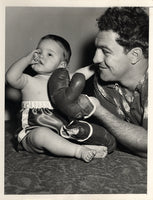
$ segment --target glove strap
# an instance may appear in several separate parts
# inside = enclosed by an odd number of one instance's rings
[[[84,119],[86,119],[92,116],[96,109],[96,107],[94,103],[92,102],[88,96],[89,95],[85,95],[87,99],[88,99],[92,106],[93,107],[90,113],[89,114],[84,116]]]
[[[66,126],[63,125],[60,130],[60,135],[65,138],[68,139],[74,140],[78,142],[83,142],[87,140],[92,136],[93,130],[92,126],[88,122],[80,120],[78,121],[72,121]]]

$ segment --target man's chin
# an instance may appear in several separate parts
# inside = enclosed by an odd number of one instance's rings
[[[111,83],[116,82],[116,80],[112,78],[108,77],[102,77],[104,76],[101,77],[100,75],[100,79],[105,82],[113,82]]]
[[[101,73],[100,74],[100,79],[104,81],[108,81],[108,78],[105,74]]]
[[[102,81],[109,82],[113,81],[112,78],[104,74],[100,74],[100,78]]]

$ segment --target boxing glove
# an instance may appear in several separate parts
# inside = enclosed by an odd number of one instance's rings
[[[48,84],[48,91],[49,97],[53,106],[71,119],[76,119],[87,118],[91,116],[95,110],[95,107],[87,95],[81,94],[84,88],[85,84],[85,77],[83,74],[79,73],[74,74],[71,80],[68,71],[64,68],[60,68],[55,70],[49,79]]]
[[[116,141],[115,137],[108,132],[105,128],[99,125],[87,122],[88,121],[79,120],[75,120],[66,125],[62,126],[60,130],[60,135],[65,138],[70,140],[75,141],[78,143],[81,143],[87,145],[95,145],[106,146],[107,148],[108,153],[109,153],[113,152],[116,148]]]

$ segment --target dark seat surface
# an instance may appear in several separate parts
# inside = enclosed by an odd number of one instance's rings
[[[5,128],[5,194],[131,194],[142,194],[147,192],[147,159],[141,158],[131,154],[117,150],[110,154],[104,159],[95,159],[89,163],[86,163],[80,160],[74,158],[56,157],[49,155],[45,155],[31,154],[27,152],[23,151],[19,153],[16,151],[12,142],[14,131],[12,124],[9,122],[7,122]]]

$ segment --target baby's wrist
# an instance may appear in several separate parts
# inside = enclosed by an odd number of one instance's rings
[[[30,53],[26,55],[25,54],[25,59],[27,59],[27,61],[32,59],[33,55],[34,54]]]
[[[34,53],[33,52],[29,54],[24,57],[27,63],[28,64],[32,64],[32,62],[34,58]]]

